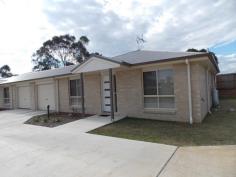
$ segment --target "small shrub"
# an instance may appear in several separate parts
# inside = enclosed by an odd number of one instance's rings
[[[44,118],[43,121],[44,123],[48,123],[48,118]]]
[[[61,119],[57,119],[56,123],[57,122],[61,122]]]
[[[38,117],[36,117],[32,120],[35,122],[39,122],[40,120],[40,118]]]
[[[58,118],[54,118],[53,121],[53,123],[57,123],[62,121]]]

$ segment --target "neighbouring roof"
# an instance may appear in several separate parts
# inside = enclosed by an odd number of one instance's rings
[[[70,65],[72,66],[67,66],[62,68],[58,68],[50,70],[34,72],[32,72],[21,74],[20,75],[11,77],[6,80],[2,82],[0,82],[0,84],[12,83],[16,82],[32,80],[46,78],[56,77],[66,75],[71,74],[71,70],[77,65]]]
[[[209,56],[209,53],[199,52],[175,52],[159,51],[137,50],[113,57],[108,58],[103,56],[93,55],[90,57],[98,57],[102,59],[107,60],[125,65],[131,65],[129,66],[135,65],[151,63],[158,62],[163,62],[180,59],[187,58],[185,57],[191,58],[203,56]],[[78,67],[80,65],[71,65],[73,66],[69,66],[45,71],[33,72],[22,74],[8,78],[7,80],[1,81],[0,80],[0,84],[12,83],[16,82],[33,80],[40,79],[55,77],[72,74],[72,71]],[[213,63],[217,69],[218,71],[218,66],[213,59],[210,58]]]
[[[232,73],[224,73],[216,75],[218,76],[228,76],[228,75],[232,76],[236,76],[236,72]]]

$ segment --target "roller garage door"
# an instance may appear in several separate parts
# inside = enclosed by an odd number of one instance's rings
[[[22,87],[18,87],[18,106],[19,108],[30,109],[31,107],[31,96],[30,87],[28,86],[20,86]]]
[[[50,110],[55,110],[55,92],[54,85],[52,84],[41,84],[43,85],[38,85],[38,109],[41,110],[45,110],[47,109],[47,105],[50,105]]]

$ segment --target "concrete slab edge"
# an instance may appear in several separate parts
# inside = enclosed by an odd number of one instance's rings
[[[177,146],[175,150],[166,162],[158,173],[156,177],[159,177],[165,168],[173,157],[179,148],[180,147],[178,147]]]

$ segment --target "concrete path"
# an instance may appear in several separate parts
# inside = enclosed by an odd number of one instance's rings
[[[184,147],[178,148],[177,152],[173,156],[170,161],[159,176],[160,177],[185,177],[183,176],[190,177],[236,177],[236,145],[232,146],[210,146],[188,147]]]
[[[91,130],[93,130],[102,126],[112,123],[111,118],[110,116],[106,116],[108,117],[94,115],[81,120],[72,122],[67,124],[60,126],[54,128],[61,131],[69,131],[73,130],[73,131],[85,133]],[[114,121],[117,121],[125,117],[117,116],[116,116]]]
[[[109,117],[92,117],[72,122],[56,128],[49,128],[22,124],[33,115],[41,114],[43,112],[33,112],[25,110],[17,110],[13,111],[0,111],[0,168],[1,176],[6,177],[83,177],[155,177],[163,167],[177,148],[172,146],[150,143],[129,140],[89,134],[84,132],[104,125],[110,123]]]

